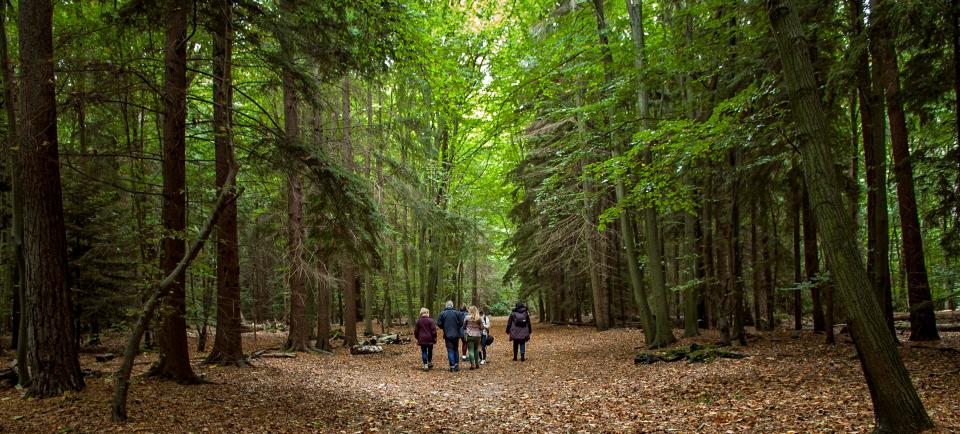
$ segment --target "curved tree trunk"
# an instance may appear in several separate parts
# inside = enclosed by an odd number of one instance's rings
[[[856,240],[848,235],[853,222],[840,193],[841,189],[835,167],[835,159],[825,132],[829,132],[810,60],[797,14],[786,0],[767,0],[768,12],[772,28],[781,56],[785,79],[784,83],[790,97],[793,117],[798,128],[800,151],[803,157],[804,177],[807,186],[827,263],[850,318],[849,326],[873,401],[878,433],[914,433],[933,426],[891,339],[882,316],[882,310],[870,286]]]

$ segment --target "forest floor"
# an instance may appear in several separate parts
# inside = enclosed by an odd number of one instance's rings
[[[96,363],[93,354],[82,354],[82,368],[103,372],[103,377],[88,377],[84,392],[38,401],[21,399],[22,391],[10,387],[0,391],[0,432],[563,432],[869,432],[872,426],[871,403],[852,344],[841,334],[836,345],[823,345],[823,336],[805,332],[795,340],[788,330],[762,334],[747,347],[733,349],[749,356],[741,360],[719,359],[702,365],[682,362],[635,365],[633,360],[643,333],[626,329],[596,332],[592,328],[535,324],[526,362],[513,362],[510,343],[503,336],[504,318],[497,318],[492,329],[497,340],[489,350],[490,363],[475,371],[448,372],[443,343],[434,348],[435,370],[423,373],[416,344],[388,345],[382,354],[354,356],[339,348],[335,355],[303,354],[291,359],[253,359],[253,368],[216,367],[200,364],[203,354],[194,353],[195,369],[212,383],[191,387],[150,379],[134,382],[129,401],[130,422],[117,424],[110,421],[111,375],[120,362]],[[942,342],[922,349],[905,344],[901,352],[938,432],[960,432],[960,355],[935,348],[960,348],[960,333],[946,333]],[[245,351],[278,346],[284,336],[260,332],[255,345],[252,334],[245,334]],[[139,356],[134,375],[144,372],[156,354]],[[715,334],[681,342],[714,342]],[[3,355],[4,365],[11,360],[11,351]]]

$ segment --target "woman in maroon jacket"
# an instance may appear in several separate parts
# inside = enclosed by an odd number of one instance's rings
[[[421,349],[421,353],[424,371],[432,369],[433,365],[432,361],[433,347],[436,342],[437,333],[434,321],[431,317],[427,308],[421,308],[420,313],[420,317],[416,323],[414,335]]]

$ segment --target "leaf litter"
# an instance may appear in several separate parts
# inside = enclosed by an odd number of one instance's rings
[[[294,358],[255,359],[252,368],[215,367],[201,364],[204,354],[191,352],[195,370],[212,384],[189,386],[139,377],[157,357],[153,352],[139,355],[128,404],[130,421],[119,425],[109,420],[112,378],[120,360],[98,363],[93,354],[81,354],[82,368],[104,372],[101,378],[89,375],[85,391],[45,400],[22,400],[23,390],[8,387],[0,392],[0,432],[320,432],[343,433],[372,432],[822,432],[870,432],[873,427],[872,406],[852,344],[844,335],[836,346],[823,344],[823,336],[806,332],[794,340],[788,330],[766,333],[748,346],[732,348],[746,359],[717,359],[709,363],[676,362],[635,365],[636,345],[644,340],[640,330],[620,329],[598,332],[588,327],[535,325],[526,362],[513,362],[510,342],[499,333],[506,319],[496,318],[493,327],[496,343],[488,349],[490,363],[475,371],[447,372],[446,352],[442,342],[434,348],[434,371],[423,372],[417,345],[387,345],[381,354],[351,356],[346,348],[338,348],[334,355],[301,354]],[[900,351],[938,432],[960,432],[960,359],[955,352],[912,346],[905,342]],[[249,333],[243,336],[247,353],[281,345],[285,335],[260,332],[256,344]],[[708,331],[704,336],[679,341],[677,346],[714,343],[718,336]],[[960,348],[960,333],[943,333],[942,348]],[[13,354],[2,355],[10,363]],[[405,328],[392,331],[410,334]]]

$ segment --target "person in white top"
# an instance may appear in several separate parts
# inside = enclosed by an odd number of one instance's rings
[[[481,345],[482,347],[480,364],[483,365],[486,363],[487,355],[487,346],[489,338],[490,322],[490,317],[482,310],[480,310],[480,314],[483,326],[483,329],[481,341]]]

